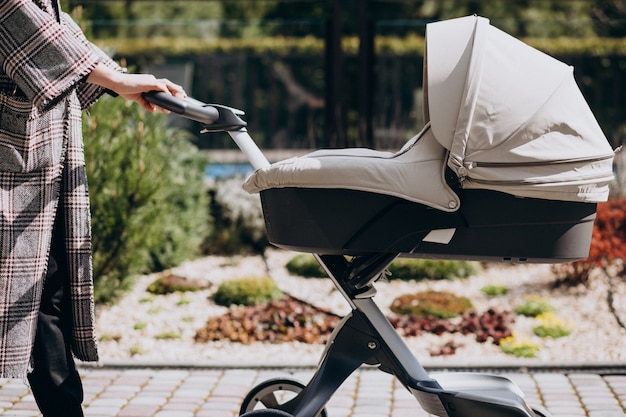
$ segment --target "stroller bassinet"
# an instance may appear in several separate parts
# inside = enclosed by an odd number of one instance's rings
[[[571,68],[531,48],[489,25],[487,19],[472,16],[428,25],[425,60],[425,102],[429,121],[421,132],[395,153],[363,149],[323,150],[270,165],[246,131],[241,112],[226,107],[176,99],[161,93],[147,95],[147,99],[191,119],[202,121],[208,131],[227,131],[257,169],[245,182],[244,189],[261,194],[269,241],[280,247],[313,253],[353,310],[335,328],[314,376],[307,385],[288,379],[271,379],[253,388],[243,400],[240,413],[250,417],[325,417],[325,405],[344,380],[361,365],[370,364],[395,375],[428,413],[442,417],[549,417],[548,413],[526,403],[521,390],[506,378],[490,375],[455,373],[430,377],[374,302],[375,284],[396,256],[535,262],[561,262],[587,257],[597,202],[606,200],[611,179],[613,152],[574,81]],[[276,393],[287,390],[299,393],[292,399],[281,404]]]
[[[473,16],[430,24],[427,28],[424,80],[427,127],[396,153],[361,149],[323,150],[258,169],[243,185],[248,192],[261,192],[269,241],[277,246],[293,250],[329,254],[361,254],[371,252],[398,252],[405,256],[458,259],[540,262],[563,262],[587,257],[595,213],[595,202],[606,200],[611,179],[613,152],[574,81],[572,68],[534,49],[490,25],[487,19]]]

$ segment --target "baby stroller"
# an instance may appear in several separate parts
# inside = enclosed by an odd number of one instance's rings
[[[159,93],[150,95],[150,101],[204,124],[207,131],[228,131],[256,169],[243,185],[247,191],[260,193],[269,241],[280,248],[313,253],[353,310],[336,327],[312,379],[305,385],[286,379],[269,380],[253,388],[243,401],[240,414],[270,417],[313,417],[325,414],[325,405],[346,378],[362,365],[374,365],[396,377],[412,393],[426,413],[443,417],[546,417],[550,414],[526,403],[519,388],[505,377],[468,373],[449,373],[430,377],[374,302],[375,283],[397,256],[426,258],[513,262],[567,262],[587,257],[597,202],[607,199],[614,154],[573,79],[572,69],[491,26],[486,18],[471,16],[427,25],[424,79],[427,126],[396,153],[362,149],[322,150],[270,165],[247,134],[241,111],[221,106],[178,100]],[[282,404],[275,394],[284,389],[298,394]]]

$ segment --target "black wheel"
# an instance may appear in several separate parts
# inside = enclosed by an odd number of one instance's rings
[[[243,415],[248,413],[271,409],[279,409],[281,405],[291,400],[304,389],[305,385],[298,381],[287,378],[274,378],[261,383],[254,387],[246,396],[242,402],[239,414]],[[328,417],[325,409],[320,412],[319,417]],[[256,417],[287,417],[269,414]]]

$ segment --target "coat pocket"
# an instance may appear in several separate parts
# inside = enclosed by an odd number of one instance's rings
[[[36,109],[26,98],[10,96],[0,92],[0,171],[22,173],[32,172],[61,162],[63,144],[66,127],[66,101],[62,100],[59,104],[43,112]]]

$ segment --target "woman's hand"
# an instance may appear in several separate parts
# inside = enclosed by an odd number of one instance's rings
[[[182,87],[166,79],[158,79],[152,75],[148,74],[126,74],[115,71],[103,65],[98,64],[87,78],[87,82],[99,85],[116,93],[128,100],[132,100],[140,105],[145,109],[152,112],[158,109],[166,113],[170,113],[167,110],[160,108],[144,99],[142,93],[153,91],[159,91],[170,94],[182,99],[186,98],[187,96]]]

